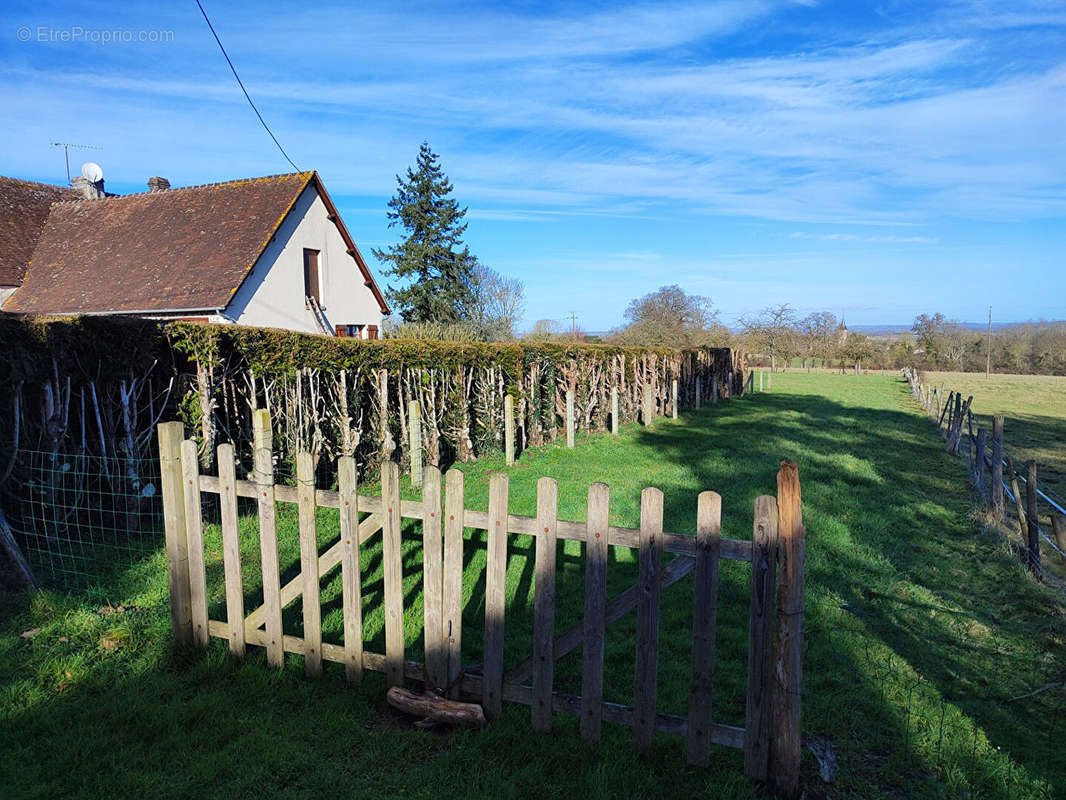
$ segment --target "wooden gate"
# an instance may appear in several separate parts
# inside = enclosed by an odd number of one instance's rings
[[[504,701],[530,706],[534,729],[550,731],[553,712],[579,716],[581,736],[596,742],[603,721],[631,726],[637,749],[649,749],[656,731],[686,737],[689,763],[706,764],[711,743],[743,749],[746,775],[771,782],[784,795],[797,791],[800,755],[804,539],[796,465],[782,461],[777,496],[760,496],[754,503],[753,540],[733,540],[720,536],[721,497],[712,491],[699,494],[696,536],[663,531],[663,493],[657,488],[643,489],[639,529],[608,525],[609,489],[603,482],[590,485],[586,523],[557,519],[557,483],[547,476],[538,480],[536,517],[508,513],[508,476],[491,474],[488,512],[465,508],[463,472],[453,469],[444,476],[433,466],[425,468],[421,502],[401,499],[397,463],[382,464],[380,497],[357,493],[355,461],[339,458],[337,491],[315,489],[311,455],[297,455],[297,487],[274,484],[268,415],[257,411],[253,480],[236,480],[232,445],[218,446],[218,476],[200,475],[196,447],[179,421],[159,425],[172,623],[178,641],[206,645],[212,635],[226,640],[232,653],[243,656],[247,645],[264,646],[269,665],[281,666],[286,652],[302,654],[308,676],[320,675],[323,660],[344,664],[348,681],[358,682],[366,669],[384,672],[390,687],[418,681],[427,690],[481,703],[488,720],[498,719]],[[716,723],[712,711],[719,559],[752,563],[745,727]],[[691,684],[687,717],[656,710],[660,599],[664,589],[694,572]],[[535,536],[534,631],[531,656],[507,670],[504,663],[505,585],[509,535]],[[464,528],[486,530],[484,655],[480,674],[464,670],[461,658]],[[420,520],[422,526],[425,663],[405,660],[401,528],[403,518]],[[608,625],[636,610],[634,703],[632,707],[603,700],[605,632]],[[380,530],[382,538],[385,653],[364,650],[359,548]],[[556,542],[560,539],[584,542],[584,619],[555,636]],[[219,494],[226,598],[226,620],[209,620],[204,556],[201,493]],[[246,612],[238,540],[237,497],[257,500],[264,604]],[[296,503],[299,523],[300,574],[282,586],[279,571],[275,503]],[[343,646],[322,642],[320,580],[339,565],[342,574]],[[609,545],[637,550],[638,583],[608,600],[606,580]],[[583,653],[580,697],[554,690],[554,662],[580,647]],[[339,509],[340,538],[320,554],[316,526],[317,507]],[[286,635],[282,625],[282,608],[303,596],[303,637]]]

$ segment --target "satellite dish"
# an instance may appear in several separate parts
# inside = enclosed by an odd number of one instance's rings
[[[101,167],[97,164],[93,162],[85,162],[81,168],[81,174],[87,181],[93,184],[97,183],[103,179],[103,172]]]

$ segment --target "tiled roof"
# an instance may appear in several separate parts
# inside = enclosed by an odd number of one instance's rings
[[[18,286],[22,281],[28,262],[41,234],[50,207],[54,202],[78,198],[77,192],[70,188],[4,177],[0,177],[0,286]]]
[[[311,171],[91,200],[58,203],[53,206],[28,267],[22,287],[5,303],[3,311],[48,314],[205,310],[225,307],[309,182],[318,178]]]

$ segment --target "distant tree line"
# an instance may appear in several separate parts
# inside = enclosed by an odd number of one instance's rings
[[[929,370],[981,372],[988,368],[995,372],[1029,374],[1066,375],[1066,322],[1025,323],[1003,327],[988,333],[945,318],[941,313],[918,315],[908,333],[872,337],[850,330],[830,312],[816,312],[800,318],[787,303],[766,308],[758,314],[742,318],[737,340],[751,359],[762,360],[772,368],[786,368],[792,365],[892,369],[908,366]]]

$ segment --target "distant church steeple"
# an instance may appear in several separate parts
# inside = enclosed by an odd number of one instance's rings
[[[840,345],[844,344],[848,336],[849,332],[846,326],[844,312],[842,311],[840,323],[837,330],[838,337]]]

